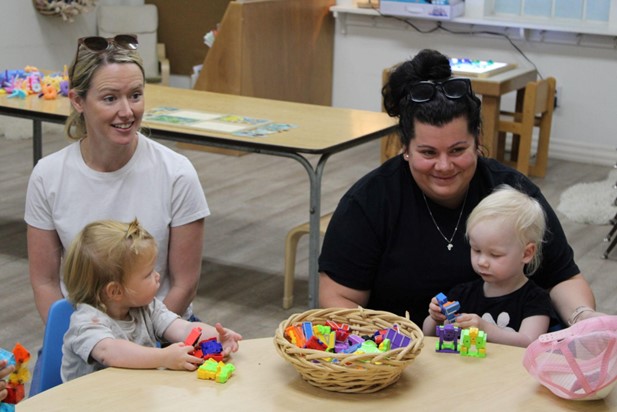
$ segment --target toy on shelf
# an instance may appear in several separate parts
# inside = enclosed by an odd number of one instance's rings
[[[4,94],[11,98],[25,98],[31,95],[36,95],[47,100],[51,100],[56,99],[58,95],[68,97],[69,85],[67,70],[66,65],[61,73],[44,74],[35,67],[31,66],[27,66],[22,70],[4,70],[4,72],[0,72],[0,94]]]
[[[460,303],[457,301],[449,301],[444,293],[440,293],[434,297],[437,299],[437,300],[442,313],[446,316],[447,321],[450,323],[454,323],[460,309]]]
[[[25,396],[24,384],[30,379],[30,373],[28,369],[28,363],[31,357],[30,352],[23,347],[20,343],[16,343],[11,353],[10,352],[0,348],[0,360],[8,360],[7,365],[14,365],[14,371],[8,376],[7,385],[7,396],[0,404],[0,412],[11,412],[15,410],[15,405],[22,400]]]
[[[479,330],[478,328],[472,327],[473,328],[464,329],[461,333],[460,355],[470,357],[482,358],[486,357],[486,350],[487,334],[483,331]]]
[[[440,339],[436,344],[435,352],[450,353],[459,353],[460,347],[459,341],[461,334],[461,329],[458,327],[451,324],[444,325],[436,325],[436,336]]]

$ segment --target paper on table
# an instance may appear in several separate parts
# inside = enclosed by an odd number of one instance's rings
[[[214,131],[226,133],[232,133],[268,124],[270,120],[229,114],[211,113],[186,110],[168,107],[160,107],[148,111],[144,115],[144,121],[197,129]]]

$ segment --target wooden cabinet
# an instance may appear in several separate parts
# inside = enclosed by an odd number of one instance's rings
[[[230,0],[145,0],[145,4],[153,4],[157,6],[159,19],[158,33],[158,42],[166,44],[166,55],[170,62],[170,70],[172,74],[190,76],[193,72],[193,67],[202,63],[209,50],[204,43],[204,35],[215,27],[221,21]]]
[[[335,0],[246,0],[230,2],[224,14],[216,40],[203,61],[203,67],[194,87],[196,89],[247,96],[325,105],[331,105],[332,86],[334,21],[329,9]]]

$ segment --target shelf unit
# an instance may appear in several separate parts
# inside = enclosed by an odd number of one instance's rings
[[[549,20],[545,18],[505,18],[492,15],[485,15],[471,6],[467,6],[465,16],[439,21],[411,17],[389,16],[381,14],[377,8],[360,8],[356,6],[345,6],[337,5],[330,8],[334,16],[339,20],[342,33],[346,34],[349,25],[357,24],[362,25],[361,21],[352,19],[356,16],[373,17],[371,24],[375,26],[382,26],[387,27],[389,21],[393,24],[404,25],[403,20],[408,20],[414,23],[429,27],[433,27],[437,24],[462,30],[479,32],[488,30],[506,34],[518,40],[539,41],[553,43],[570,44],[617,49],[617,16],[612,16],[616,13],[611,10],[611,17],[608,22],[579,22],[567,20]]]

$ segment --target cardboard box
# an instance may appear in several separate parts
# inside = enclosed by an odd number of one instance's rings
[[[436,20],[449,20],[456,17],[464,15],[465,7],[463,0],[446,0],[429,2],[425,0],[381,0],[380,5],[380,12],[385,15],[390,15]]]

